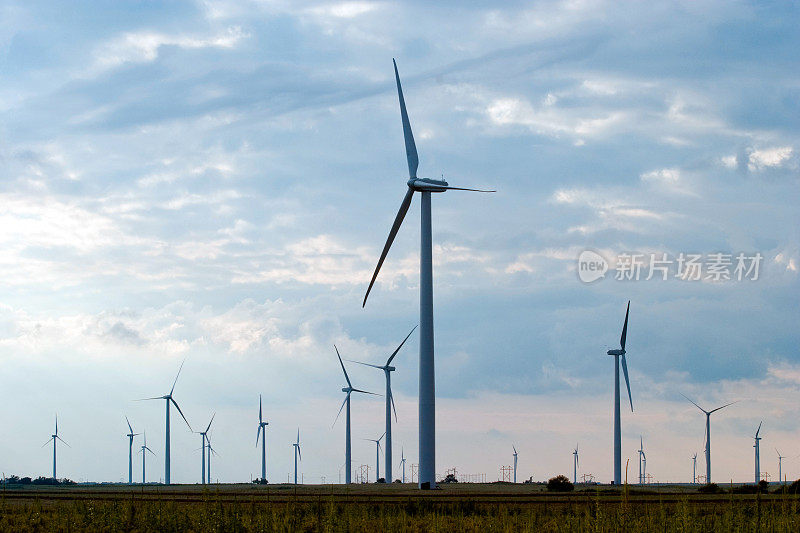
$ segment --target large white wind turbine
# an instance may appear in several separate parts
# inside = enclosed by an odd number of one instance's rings
[[[517,472],[518,454],[516,450],[514,445],[512,443],[512,448],[514,452],[513,455],[513,483],[517,483]]]
[[[56,449],[56,441],[60,441],[69,447],[72,447],[64,441],[58,434],[58,429],[57,416],[56,414],[55,423],[55,431],[51,438],[44,443],[42,447],[46,446],[52,439],[53,445],[53,479],[56,480],[57,478],[57,463],[56,456],[57,458]]]
[[[378,439],[362,439],[372,442],[376,442],[376,482],[380,481],[380,448],[381,450],[380,441],[385,437],[385,433]]]
[[[778,456],[779,462],[779,483],[783,483],[782,472],[782,459],[785,457],[781,455],[777,448],[776,447],[776,452]]]
[[[577,484],[577,469],[579,465],[579,456],[578,445],[576,442],[576,447],[573,452],[573,470],[574,468],[573,477],[573,484]]]
[[[391,362],[416,328],[416,325],[407,336],[390,356],[387,360],[385,365],[381,366],[357,361],[352,362],[379,369],[384,372],[386,385],[385,418],[385,433],[386,437],[385,446],[385,468],[386,472],[385,479],[386,483],[391,483],[393,479],[392,474],[392,430],[391,413],[394,409],[395,419],[397,418],[393,397],[391,390],[391,372],[396,370],[395,366],[391,366]]]
[[[608,350],[606,354],[615,356],[614,413],[614,484],[619,485],[622,481],[621,452],[620,389],[619,369],[620,357],[621,360],[632,413],[633,409],[627,366],[626,363],[626,349],[625,351],[630,301],[628,301],[624,323],[620,340],[620,349],[616,349]]]
[[[201,435],[202,446],[201,461],[201,483],[206,485],[206,449],[207,435],[215,417],[215,413],[214,413],[205,431],[195,432]],[[209,473],[209,483],[210,481],[210,471]]]
[[[444,180],[417,178],[418,156],[403,95],[397,67],[393,60],[402,121],[409,174],[406,193],[395,219],[365,295],[362,307],[366,304],[367,299],[390,248],[409,208],[415,191],[421,193],[421,236],[420,259],[420,351],[419,376],[419,488],[435,488],[435,380],[434,357],[433,302],[432,245],[431,210],[431,193],[440,193],[449,190],[467,190],[479,192],[494,192],[452,187]]]
[[[129,479],[128,483],[131,484],[133,483],[132,478],[132,453],[133,441],[135,436],[140,435],[135,433],[134,433],[131,425],[126,415],[126,421],[129,427],[129,434],[126,435],[129,439]]]
[[[169,393],[162,396],[147,398],[142,400],[151,400],[164,399],[166,402],[166,421],[165,444],[165,484],[170,485],[170,405],[172,402],[189,428],[191,432],[192,430],[191,426],[173,397],[174,389],[183,366],[185,362],[185,359],[180,366],[172,387]]]
[[[375,393],[353,388],[350,380],[342,361],[338,348],[334,345],[340,364],[347,382],[347,387],[341,389],[347,394],[334,421],[334,426],[343,409],[346,405],[345,458],[345,483],[350,485],[352,472],[351,463],[351,419],[350,400],[352,392],[357,392],[367,394],[375,395]]]
[[[404,456],[404,451],[402,447],[401,448],[401,459],[400,464],[402,468],[402,483],[405,483],[405,468],[406,460]]]
[[[755,440],[754,446],[755,452],[755,484],[759,483],[760,479],[760,443],[761,437],[759,437],[760,429],[763,422],[760,422],[756,433],[754,438]]]
[[[141,447],[140,453],[142,453],[142,484],[146,484],[146,453],[149,452],[155,457],[155,453],[147,446],[146,441],[146,433],[144,433],[143,445]]]
[[[681,395],[702,411],[706,415],[705,448],[706,470],[706,484],[711,483],[711,455],[710,432],[710,415],[715,412],[720,410],[737,402],[732,402],[709,411],[705,410],[692,400],[682,394]]]
[[[297,438],[296,443],[293,443],[294,451],[294,484],[297,485],[298,473],[298,468],[297,470],[298,462],[298,456],[302,460],[300,449],[299,427],[297,433]]]
[[[641,485],[645,483],[646,471],[646,456],[643,447],[643,439],[640,434],[640,449],[638,450],[639,458],[639,484]]]
[[[257,435],[256,446],[258,446],[259,438],[261,438],[262,445],[261,470],[261,481],[266,483],[266,447],[265,445],[266,433],[265,433],[268,422],[263,420],[262,411],[262,399],[260,394],[259,396],[259,421]]]

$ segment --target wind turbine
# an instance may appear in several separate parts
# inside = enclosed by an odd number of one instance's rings
[[[130,423],[126,415],[126,421],[129,427],[129,434],[126,435],[129,439],[129,484],[133,484],[132,477],[132,453],[133,441],[135,436],[140,435],[135,433],[134,433]]]
[[[174,400],[173,395],[174,389],[185,361],[185,358],[180,367],[172,387],[169,393],[162,396],[147,398],[142,400],[151,400],[164,399],[166,402],[166,421],[165,444],[165,484],[170,485],[170,403],[174,404],[176,408],[184,420],[191,431],[193,431],[191,427],[176,401]]]
[[[760,443],[761,437],[759,437],[760,429],[763,422],[760,422],[756,433],[754,438],[755,440],[754,446],[755,452],[755,484],[759,483],[760,479]]]
[[[266,452],[265,441],[266,435],[265,433],[268,422],[263,421],[262,412],[262,399],[260,394],[259,397],[259,421],[257,433],[256,447],[258,446],[259,438],[261,438],[262,446],[261,471],[261,478],[262,482],[266,482]]]
[[[299,429],[298,427],[297,435],[297,439],[296,443],[293,443],[294,451],[294,484],[297,485],[297,470],[298,456],[302,460],[300,449],[299,433]]]
[[[518,455],[514,445],[512,445],[512,449],[514,450],[513,457],[513,482],[516,483],[517,481],[517,469]]]
[[[142,460],[142,484],[146,484],[146,453],[149,452],[155,457],[155,453],[147,446],[146,441],[146,432],[144,435],[144,441],[140,451],[143,455]]]
[[[378,439],[362,439],[372,442],[376,442],[376,483],[379,482],[380,476],[380,440],[382,440],[386,434],[385,433]]]
[[[385,466],[386,474],[385,479],[388,484],[392,479],[392,432],[391,413],[394,409],[395,419],[397,419],[397,415],[391,390],[391,372],[396,370],[394,366],[391,366],[391,362],[416,328],[416,325],[388,359],[385,365],[381,366],[357,361],[353,362],[378,369],[383,370],[385,376],[386,386],[385,417],[385,433],[386,437],[385,446]]]
[[[333,425],[335,424],[343,409],[346,405],[346,425],[345,448],[345,465],[346,469],[345,478],[345,484],[351,484],[351,429],[350,402],[351,392],[357,392],[367,394],[376,395],[373,393],[358,389],[353,388],[350,380],[342,361],[338,348],[334,345],[335,350],[345,377],[347,382],[347,387],[341,389],[347,394],[341,406]]]
[[[211,458],[212,454],[214,455],[218,455],[216,451],[214,450],[212,446],[209,438],[207,436],[208,459],[207,457],[208,469],[208,479],[210,484],[211,482]]]
[[[57,476],[56,445],[56,441],[59,440],[64,444],[71,448],[58,434],[57,414],[56,416],[55,421],[55,431],[51,438],[46,441],[42,446],[43,447],[50,443],[51,439],[53,442],[53,479],[56,480]]]
[[[682,394],[681,395],[703,412],[706,416],[706,437],[705,448],[706,470],[706,484],[711,483],[711,456],[710,433],[710,415],[715,412],[720,410],[737,402],[732,402],[716,408],[710,411],[705,410],[692,400]]]
[[[782,459],[784,458],[776,448],[776,452],[778,456],[779,462],[779,482],[783,483],[782,472]]]
[[[415,192],[421,192],[420,298],[420,352],[419,375],[419,488],[435,488],[435,381],[434,358],[433,300],[432,230],[431,223],[431,193],[440,193],[450,190],[467,190],[479,192],[495,192],[450,187],[446,181],[417,177],[418,155],[403,95],[396,63],[393,59],[409,173],[406,193],[392,226],[362,303],[363,308],[383,263],[409,208]]]
[[[696,469],[697,459],[697,454],[696,452],[693,456],[693,478],[692,483],[697,483]]]
[[[579,465],[579,456],[578,445],[576,442],[576,447],[573,452],[573,460],[574,458],[573,465],[574,469],[573,480],[573,484],[577,484],[577,469]]]
[[[619,370],[620,356],[632,413],[633,409],[628,373],[625,355],[627,350],[625,350],[630,302],[628,301],[624,323],[620,340],[620,349],[616,349],[608,350],[606,354],[615,356],[614,415],[614,484],[618,485],[622,483],[621,464],[621,432],[620,409],[620,389]]]
[[[202,446],[201,465],[201,483],[204,484],[206,483],[206,447],[207,435],[212,423],[215,416],[215,413],[214,413],[205,431],[195,432],[201,435]],[[209,473],[209,483],[210,481],[210,471]]]
[[[640,449],[638,450],[639,458],[639,485],[644,484],[646,473],[646,456],[643,447],[643,439],[640,434]]]
[[[402,447],[401,448],[401,461],[400,463],[402,467],[402,483],[405,483],[405,468],[406,460],[404,456],[404,451]]]

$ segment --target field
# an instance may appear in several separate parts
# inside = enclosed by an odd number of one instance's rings
[[[644,531],[760,531],[791,532],[800,530],[800,509],[796,494],[701,494],[691,486],[666,486],[645,490],[633,487],[619,491],[606,486],[578,487],[571,493],[549,493],[540,485],[482,484],[452,484],[433,491],[419,492],[411,485],[394,484],[389,486],[367,485],[303,485],[212,485],[134,486],[116,485],[53,487],[7,486],[0,496],[0,531],[381,531]]]

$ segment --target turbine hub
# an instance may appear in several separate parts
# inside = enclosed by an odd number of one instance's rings
[[[397,370],[396,369],[396,368],[392,366],[388,366],[384,368],[389,372]]]

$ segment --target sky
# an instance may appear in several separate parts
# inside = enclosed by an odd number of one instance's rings
[[[293,442],[299,427],[304,482],[338,482],[344,460],[344,424],[335,420],[345,383],[333,347],[350,359],[380,364],[418,322],[419,200],[415,199],[364,310],[360,302],[406,188],[407,168],[391,59],[397,60],[420,159],[419,176],[447,179],[452,186],[497,189],[493,195],[453,191],[433,197],[438,470],[497,478],[517,447],[520,480],[572,473],[572,448],[580,446],[580,471],[607,483],[612,477],[613,360],[605,351],[617,347],[627,300],[631,300],[627,355],[634,412],[622,403],[623,458],[634,478],[640,434],[644,441],[648,470],[658,481],[689,481],[692,455],[704,447],[704,417],[681,393],[707,409],[738,400],[712,417],[714,480],[753,480],[753,434],[762,419],[762,471],[777,477],[777,447],[789,479],[800,477],[800,333],[800,234],[800,32],[800,6],[790,2],[695,1],[673,2],[560,1],[454,2],[209,0],[65,2],[10,1],[0,4],[0,359],[3,370],[0,469],[7,474],[50,475],[52,450],[44,444],[59,416],[59,478],[117,482],[127,478],[127,417],[157,455],[148,460],[148,479],[163,478],[164,404],[136,399],[166,394],[185,359],[174,394],[194,431],[214,418],[212,478],[221,482],[247,481],[259,474],[260,457],[255,445],[259,393],[264,397],[269,481],[284,481],[293,469]],[[413,334],[395,361],[395,477],[402,449],[410,465],[417,462],[417,334]],[[375,465],[374,443],[383,430],[383,397],[353,397],[353,463]],[[200,439],[172,412],[172,481],[192,484],[200,480]],[[731,280],[678,276],[679,254],[699,254],[706,268],[719,253],[731,257]],[[375,369],[346,362],[355,387],[382,393],[384,377]],[[578,258],[587,249],[605,259],[606,276],[587,284],[579,277]],[[646,259],[640,279],[620,279],[625,253]],[[758,272],[737,280],[733,269],[738,255],[761,258]],[[673,261],[670,272],[647,279],[650,254]]]

